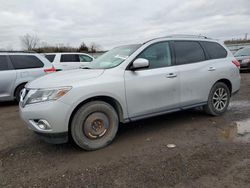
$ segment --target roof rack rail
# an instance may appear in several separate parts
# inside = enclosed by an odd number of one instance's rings
[[[38,53],[34,51],[22,51],[8,50],[0,50],[0,53]]]
[[[151,41],[159,39],[168,38],[176,38],[174,37],[179,38],[198,38],[209,39],[213,39],[205,36],[199,35],[193,35],[179,34],[173,34],[175,35],[171,35],[160,37],[154,38],[147,41],[142,44],[145,44]]]
[[[181,34],[175,34],[173,35],[169,35],[164,37],[169,38],[180,37],[185,38],[197,38],[210,39],[208,37],[201,35],[195,35]]]

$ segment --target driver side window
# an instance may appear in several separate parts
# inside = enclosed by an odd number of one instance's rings
[[[161,42],[152,45],[145,49],[137,58],[143,58],[148,60],[150,64],[149,69],[159,68],[171,66],[171,55],[169,42]]]

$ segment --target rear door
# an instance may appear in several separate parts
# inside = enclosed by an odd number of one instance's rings
[[[17,76],[16,82],[15,84],[16,86],[20,84],[25,83],[29,81],[33,80],[38,77],[45,75],[44,68],[44,63],[37,57],[34,55],[30,54],[19,54],[17,55],[11,55],[9,56],[13,65],[14,69],[16,70]]]
[[[13,68],[11,64],[8,56],[6,55],[0,55],[0,100],[7,100],[11,97],[15,81],[16,81],[16,72]]]
[[[60,62],[60,66],[61,65],[63,70],[67,70],[76,69],[80,68],[81,65],[79,55],[77,54],[61,54]]]
[[[206,54],[200,42],[198,41],[174,41],[175,61],[177,71],[178,70],[180,77],[180,99],[182,107],[201,104],[207,101],[208,97],[213,81],[214,67],[211,67],[211,62],[207,59]]]
[[[127,70],[125,72],[125,79],[126,95],[128,112],[131,119],[138,119],[144,116],[149,116],[158,114],[163,113],[168,110],[176,109],[179,105],[180,100],[179,95],[179,80],[178,73],[176,69],[172,64],[172,56],[169,42],[159,42],[151,45],[144,50],[137,58],[144,58],[148,60],[150,64],[149,68],[142,69],[137,71]]]

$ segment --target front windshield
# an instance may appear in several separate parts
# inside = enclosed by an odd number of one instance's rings
[[[240,50],[235,53],[235,56],[250,56],[250,48],[244,48]]]
[[[101,56],[96,59],[87,66],[82,68],[91,69],[107,69],[115,67],[119,65],[124,61],[134,52],[142,45],[125,45],[127,46],[123,46],[117,47],[107,52]]]

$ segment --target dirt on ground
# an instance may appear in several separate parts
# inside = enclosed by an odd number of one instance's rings
[[[189,110],[135,122],[120,126],[118,135],[110,146],[100,150],[89,152],[83,151],[71,144],[55,145],[48,144],[44,142],[25,126],[19,117],[18,105],[13,102],[0,103],[0,187],[125,187],[223,187],[250,187],[250,74],[245,72],[242,76],[242,83],[240,92],[232,98],[228,111],[223,116],[217,117],[208,116],[199,109]]]

